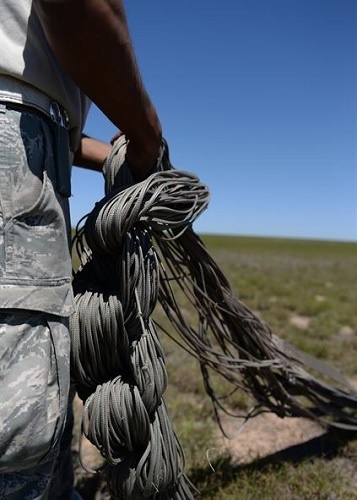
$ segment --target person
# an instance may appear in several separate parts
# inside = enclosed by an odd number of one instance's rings
[[[157,112],[143,84],[134,53],[122,0],[2,0],[0,23],[0,385],[0,498],[12,500],[53,499],[70,499],[73,494],[72,488],[62,489],[69,479],[63,475],[63,460],[58,458],[59,451],[68,452],[68,434],[64,445],[63,432],[66,419],[69,388],[69,316],[74,312],[69,245],[70,218],[68,199],[71,195],[70,176],[72,163],[100,171],[111,146],[84,135],[83,130],[90,103],[94,102],[128,140],[126,158],[136,181],[144,179],[151,169],[161,147],[162,129]]]

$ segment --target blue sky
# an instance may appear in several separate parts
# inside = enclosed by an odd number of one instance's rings
[[[357,2],[353,0],[226,0],[220,3],[209,0],[129,0],[125,3],[134,46],[145,85],[158,111],[170,148],[172,164],[177,168],[194,172],[210,189],[211,199],[208,210],[195,222],[195,230],[200,233],[211,233],[348,240],[357,240],[357,157],[356,40]],[[74,168],[73,173],[72,222],[76,223],[103,195],[103,181],[100,174]],[[86,133],[108,142],[117,129],[93,105],[86,126]]]

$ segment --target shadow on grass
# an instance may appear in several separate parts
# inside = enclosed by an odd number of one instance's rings
[[[190,479],[199,490],[202,496],[208,498],[215,498],[214,496],[221,488],[226,487],[237,481],[237,476],[241,474],[276,470],[284,464],[296,464],[305,460],[317,458],[322,458],[326,460],[330,460],[338,456],[344,446],[351,441],[357,439],[357,432],[350,432],[333,429],[320,436],[299,444],[291,446],[275,453],[256,460],[248,464],[235,464],[229,456],[223,459],[219,459],[211,464],[215,472],[212,474],[207,473],[207,467],[192,469],[189,475]]]

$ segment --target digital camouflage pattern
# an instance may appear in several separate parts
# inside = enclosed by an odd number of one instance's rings
[[[68,193],[58,194],[58,185],[64,186],[63,175],[69,180],[70,174],[68,148],[59,154],[56,126],[46,117],[26,110],[22,112],[0,104],[0,388],[0,499],[12,500],[69,499],[73,476],[63,457],[69,457],[71,426],[67,426],[68,434],[61,448],[61,469],[56,477],[57,472],[53,473],[62,435],[68,403],[69,379],[69,356],[70,342],[68,328],[68,318],[74,308],[71,280],[71,262],[68,244],[69,219],[68,212]],[[50,479],[53,486],[50,492]]]
[[[11,488],[18,487],[28,472],[21,471],[39,464],[52,464],[52,469],[59,448],[67,407],[69,387],[69,355],[70,343],[67,318],[63,319],[43,313],[17,310],[0,313],[0,377],[1,381],[0,402],[0,498],[7,498]],[[49,474],[48,465],[45,469]]]

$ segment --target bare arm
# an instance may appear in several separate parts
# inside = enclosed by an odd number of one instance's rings
[[[112,146],[83,134],[82,135],[79,146],[76,152],[75,152],[73,161],[74,165],[85,168],[91,170],[102,172],[103,163],[111,150]]]
[[[122,0],[33,0],[50,45],[64,68],[78,85],[98,106],[105,114],[129,139],[127,158],[131,166],[134,177],[139,180],[145,177],[156,158],[161,142],[162,135],[161,125],[155,109],[143,85],[137,65],[130,37]]]

